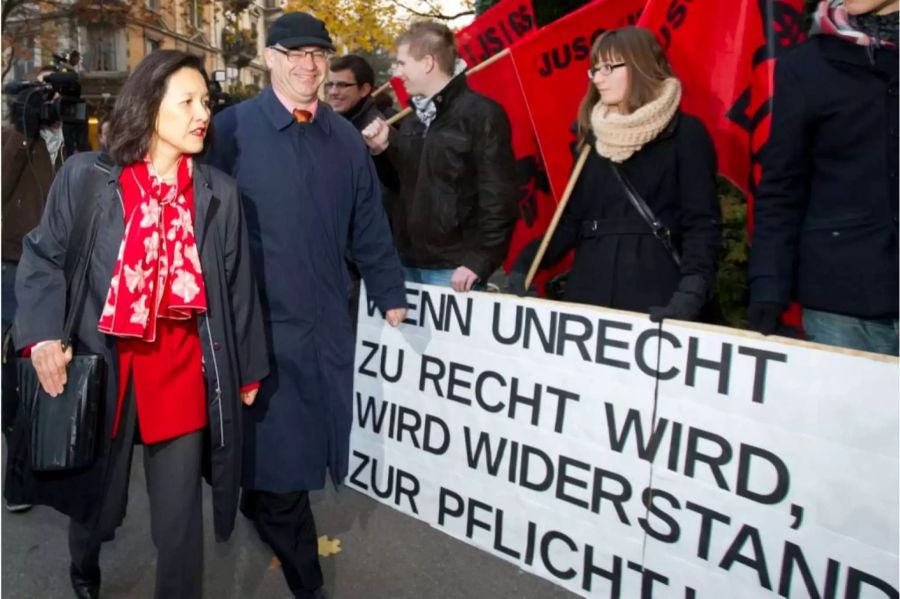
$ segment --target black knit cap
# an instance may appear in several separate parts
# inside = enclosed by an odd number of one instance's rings
[[[284,48],[291,49],[306,46],[314,46],[324,48],[331,51],[335,49],[324,23],[320,20],[304,12],[292,12],[281,15],[269,28],[266,39],[266,46],[270,47],[279,44]]]

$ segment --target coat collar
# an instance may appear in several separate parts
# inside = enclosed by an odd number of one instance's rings
[[[818,39],[822,54],[826,60],[833,62],[839,62],[876,71],[893,73],[896,78],[897,60],[897,50],[893,48],[857,45],[834,36],[818,35]]]
[[[348,112],[341,115],[352,123],[357,129],[362,130],[366,126],[377,116],[371,112],[375,109],[374,101],[370,95],[362,100]]]
[[[259,97],[263,112],[277,131],[283,131],[293,124],[297,124],[292,114],[288,112],[275,94],[270,84],[262,92]],[[310,125],[316,126],[326,134],[331,134],[331,120],[335,114],[325,102],[320,101],[314,118]]]
[[[446,111],[456,98],[457,98],[469,89],[467,82],[465,73],[462,73],[452,78],[442,90],[436,94],[433,98],[438,114]]]

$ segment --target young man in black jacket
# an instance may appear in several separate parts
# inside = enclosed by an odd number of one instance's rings
[[[400,176],[398,197],[389,211],[393,233],[409,282],[450,286],[457,291],[466,291],[484,284],[505,258],[518,213],[515,165],[508,120],[502,108],[491,100],[470,90],[463,72],[465,64],[458,60],[452,33],[445,25],[424,21],[415,23],[396,41],[397,55],[395,71],[413,97],[415,115],[402,120],[397,131],[388,127],[382,119],[376,121],[363,130],[363,136],[373,154],[390,161]]]
[[[775,73],[775,90],[770,139],[763,151],[763,172],[754,209],[755,225],[749,271],[751,298],[748,316],[751,327],[767,335],[776,330],[781,312],[794,299],[803,307],[803,324],[808,340],[849,348],[898,355],[898,108],[898,0],[824,0],[816,10],[811,38],[779,59]]]

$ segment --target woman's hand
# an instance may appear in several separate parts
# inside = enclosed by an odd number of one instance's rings
[[[67,381],[67,366],[73,355],[71,346],[64,351],[60,339],[42,343],[32,349],[31,354],[31,359],[41,385],[46,393],[53,397],[60,395]]]

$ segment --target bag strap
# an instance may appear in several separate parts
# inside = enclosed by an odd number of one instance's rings
[[[677,267],[681,267],[681,258],[679,253],[671,241],[671,230],[659,220],[631,183],[624,175],[617,164],[611,161],[609,163],[617,179],[624,189],[629,200],[641,217],[650,228],[654,236],[660,241],[672,258]]]
[[[84,200],[77,205],[73,227],[71,232],[68,246],[79,250],[67,252],[64,270],[67,283],[67,294],[70,299],[63,331],[62,343],[64,348],[71,345],[73,329],[76,321],[80,318],[86,294],[86,283],[89,263],[93,250],[97,232],[97,215],[100,204],[96,198],[102,192],[107,180],[106,176],[110,173],[115,164],[107,154],[101,153],[93,165],[99,172],[89,178],[87,187],[83,191]]]

